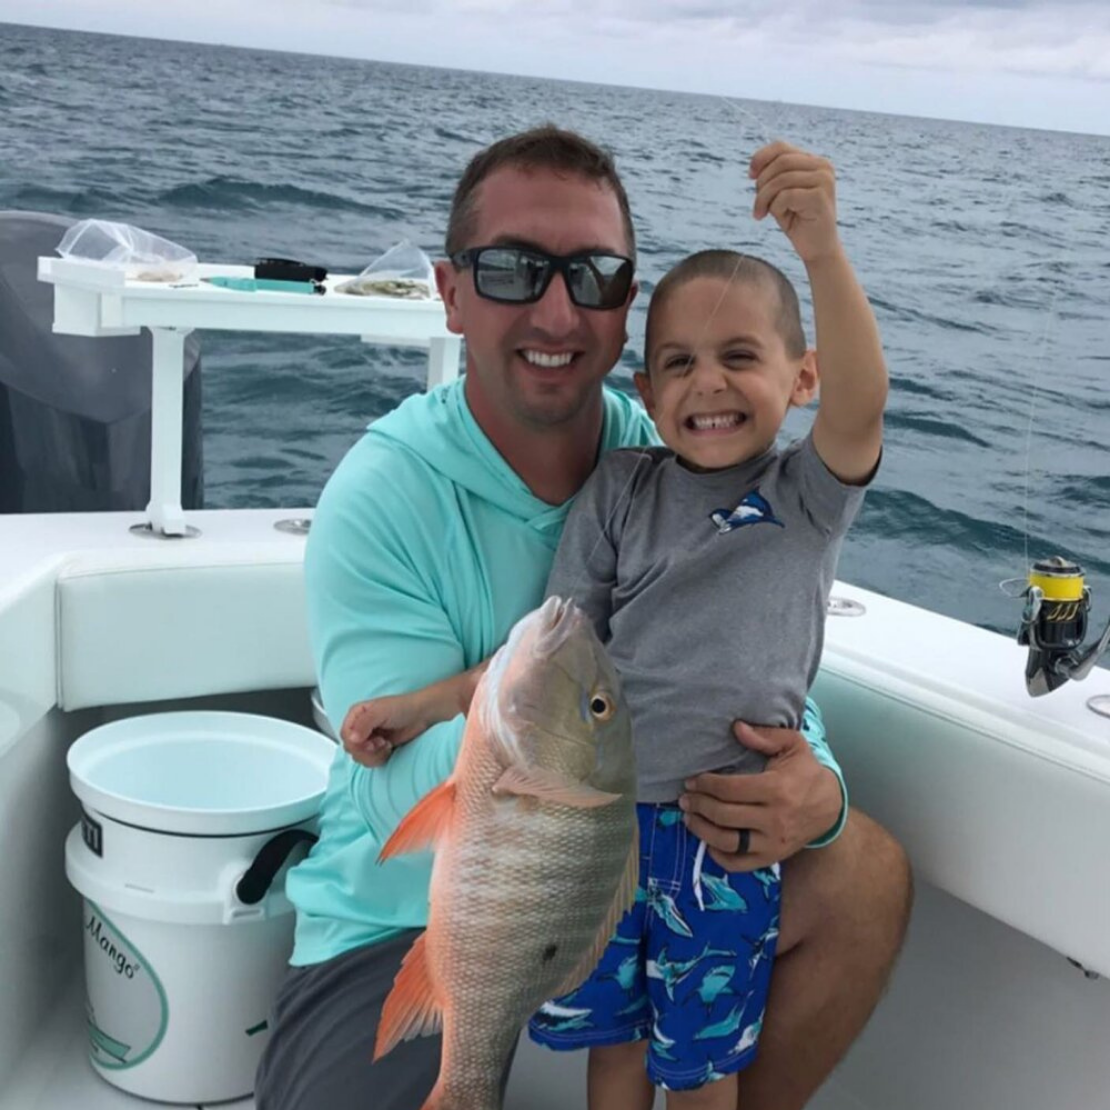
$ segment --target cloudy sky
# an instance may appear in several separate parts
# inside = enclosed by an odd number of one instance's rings
[[[733,96],[1110,134],[1110,0],[995,0],[967,3],[950,0],[803,0],[798,4],[761,0],[236,0],[217,5],[195,0],[39,0],[0,0],[0,22],[6,21],[523,74],[727,94]]]

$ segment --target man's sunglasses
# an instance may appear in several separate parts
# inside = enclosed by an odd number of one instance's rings
[[[562,274],[572,303],[580,307],[599,310],[612,310],[624,306],[632,285],[634,266],[630,258],[605,252],[587,252],[564,256],[553,255],[536,249],[501,246],[490,246],[462,250],[451,257],[452,264],[460,268],[472,267],[476,292],[484,298],[506,304],[531,304],[542,298],[556,272]]]

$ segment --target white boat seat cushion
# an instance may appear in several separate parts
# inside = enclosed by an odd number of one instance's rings
[[[301,550],[259,562],[258,552],[223,552],[200,559],[183,546],[152,565],[148,553],[141,562],[123,557],[82,556],[58,575],[58,703],[65,711],[96,706],[268,689],[307,687],[316,682],[307,636]]]

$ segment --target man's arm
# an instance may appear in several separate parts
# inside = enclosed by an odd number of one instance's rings
[[[835,775],[836,797],[838,805],[836,821],[829,825],[814,814],[818,827],[824,830],[820,833],[807,836],[806,846],[810,848],[825,847],[840,836],[848,817],[849,801],[847,786],[843,773],[828,742],[822,714],[817,704],[807,695],[803,716],[801,732],[810,747],[817,762]]]
[[[306,600],[310,638],[325,710],[337,729],[352,705],[369,697],[408,692],[465,669],[464,650],[429,580],[431,566],[422,566],[412,536],[402,536],[396,522],[406,508],[381,476],[374,482],[356,464],[340,467],[320,498],[310,531],[305,561]],[[384,767],[353,771],[353,799],[377,836],[386,837],[417,800],[451,774],[461,740],[464,718],[460,716],[431,728],[395,753]]]

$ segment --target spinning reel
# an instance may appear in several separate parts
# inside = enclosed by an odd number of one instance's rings
[[[1070,679],[1080,680],[1086,677],[1110,646],[1110,622],[1098,642],[1084,648],[1090,611],[1091,591],[1085,584],[1082,567],[1063,557],[1056,556],[1033,563],[1024,592],[1025,603],[1017,643],[1030,648],[1025,672],[1027,689],[1031,696],[1040,696],[1052,692]]]

